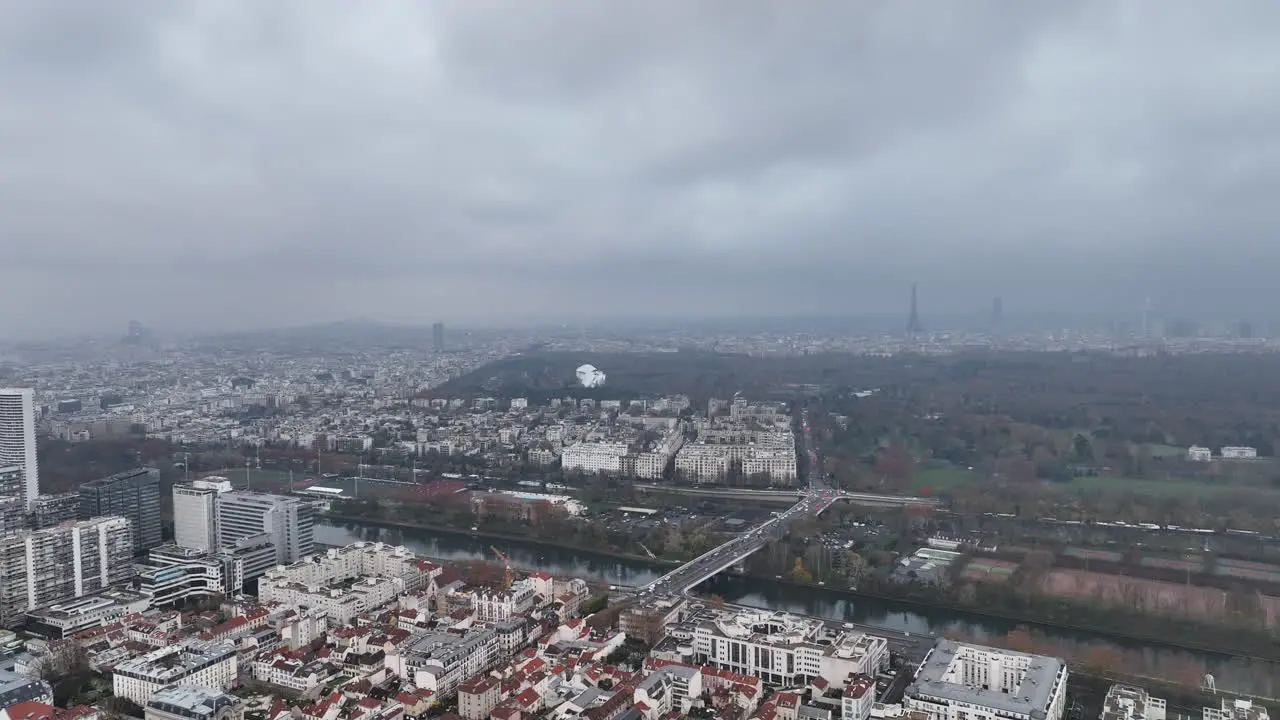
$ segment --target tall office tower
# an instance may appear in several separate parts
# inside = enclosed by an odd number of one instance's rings
[[[1002,322],[1003,314],[1003,301],[1001,296],[993,297],[991,315],[991,322],[992,328],[999,328]]]
[[[52,528],[0,536],[0,623],[8,624],[30,610],[73,598],[91,594],[130,580],[133,574],[133,534],[130,521],[121,517],[102,517],[63,524]]]
[[[104,516],[122,516],[132,521],[134,528],[134,554],[139,557],[144,556],[151,548],[159,546],[162,540],[160,512],[160,478],[158,469],[142,467],[85,483],[80,488],[80,519],[88,519]]]
[[[35,434],[34,393],[32,389],[0,388],[0,467],[20,466],[24,472],[22,496],[29,507],[39,492],[37,453]]]
[[[298,498],[243,491],[235,491],[221,495],[217,504],[217,528],[219,549],[234,550],[240,540],[263,534],[269,536],[276,549],[277,564],[291,564],[313,553],[314,545],[314,507]]]
[[[908,334],[914,334],[922,332],[922,328],[919,316],[918,307],[917,285],[913,282],[911,290],[910,308],[908,321],[906,330]]]
[[[433,350],[438,353],[444,351],[444,326],[442,322],[435,322],[432,326],[432,336]]]
[[[175,543],[182,547],[202,550],[211,552],[217,549],[217,512],[218,498],[223,494],[232,490],[230,481],[223,479],[214,480],[207,479],[175,484],[173,488],[173,500],[175,531]]]

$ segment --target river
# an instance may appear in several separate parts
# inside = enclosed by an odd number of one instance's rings
[[[942,634],[950,630],[978,640],[1002,636],[1014,628],[1017,623],[950,610],[922,608],[886,600],[850,596],[840,591],[775,583],[753,578],[718,576],[699,587],[700,591],[716,594],[733,603],[775,609],[915,633]],[[665,571],[659,566],[638,561],[620,560],[592,552],[413,529],[389,528],[361,524],[320,522],[315,531],[316,542],[328,545],[344,545],[358,541],[377,541],[404,546],[423,556],[447,560],[497,560],[489,546],[499,548],[517,567],[541,569],[554,574],[595,579],[614,584],[637,586],[649,583]],[[1202,666],[1214,674],[1219,689],[1276,697],[1280,692],[1280,664],[1245,659],[1222,654],[1158,646],[1069,629],[1045,628],[1040,631],[1047,640],[1069,646],[1141,653],[1144,667],[1169,669]]]

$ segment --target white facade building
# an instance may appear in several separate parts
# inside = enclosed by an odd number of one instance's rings
[[[305,607],[323,609],[331,626],[349,625],[359,614],[393,603],[405,590],[404,582],[397,578],[367,577],[345,589],[329,588],[319,585],[305,585],[269,573],[259,580],[259,600],[264,603],[279,602],[291,607]]]
[[[234,491],[219,495],[217,503],[217,522],[218,544],[221,549],[234,550],[239,541],[265,534],[270,538],[276,549],[276,563],[282,565],[296,562],[313,553],[314,544],[314,506],[295,497],[241,491]]]
[[[385,657],[385,666],[400,677],[410,679],[416,687],[430,690],[445,698],[455,694],[460,683],[471,676],[491,669],[501,656],[498,632],[490,627],[468,631],[463,635],[447,632],[428,632],[417,634]]]
[[[1194,462],[1208,462],[1212,460],[1212,452],[1210,448],[1192,445],[1187,452],[1187,460]]]
[[[1225,459],[1257,459],[1257,448],[1240,446],[1225,446],[1221,448],[1221,456]]]
[[[535,582],[528,578],[514,582],[507,590],[480,590],[475,593],[473,602],[477,620],[483,622],[499,622],[529,611],[533,606],[535,595]]]
[[[189,641],[182,644],[165,647],[125,661],[115,666],[113,673],[113,692],[115,696],[126,698],[140,705],[145,705],[157,690],[170,685],[194,685],[212,689],[227,690],[234,686],[237,676],[237,655],[233,644],[202,641]]]
[[[612,474],[618,474],[622,471],[623,457],[627,455],[629,449],[625,443],[613,442],[580,442],[563,449],[561,457],[563,471],[578,470],[586,474],[601,472]]]
[[[722,614],[713,621],[700,622],[694,631],[693,650],[698,663],[757,677],[769,683],[783,685],[803,684],[818,676],[834,684],[842,684],[852,674],[875,675],[887,666],[889,658],[888,646],[885,638],[858,632],[845,632],[832,629],[819,620],[779,612],[760,611]]]
[[[39,493],[39,478],[35,432],[34,391],[29,388],[0,388],[0,468],[20,467],[23,475],[22,497],[28,509]]]
[[[132,573],[133,539],[131,521],[121,517],[108,516],[63,524],[50,528],[0,536],[0,622],[9,622],[22,612],[95,593],[128,580]]]
[[[1061,720],[1064,711],[1068,669],[1060,659],[944,640],[940,640],[921,663],[914,683],[907,688],[903,702],[905,709],[927,712],[931,720]]]
[[[1166,720],[1167,706],[1165,699],[1152,697],[1143,688],[1119,684],[1111,687],[1104,701],[1101,720]]]
[[[173,498],[175,533],[175,543],[183,547],[212,551],[217,548],[217,505],[219,496],[232,490],[231,483],[224,478],[209,478],[188,483],[178,483],[173,486]]]

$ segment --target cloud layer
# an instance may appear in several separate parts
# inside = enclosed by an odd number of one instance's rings
[[[1239,314],[1280,300],[1272,278],[1280,256],[1280,4],[1265,0],[1212,4],[1189,0],[1060,3],[716,0],[521,1],[147,0],[101,6],[68,0],[21,0],[0,6],[0,333],[111,328],[132,317],[159,326],[228,328],[287,324],[360,316],[403,322],[545,319],[591,315],[768,315],[878,312],[903,308],[909,282],[919,280],[923,304],[976,309],[1002,294],[1009,309],[1137,308],[1142,298]]]

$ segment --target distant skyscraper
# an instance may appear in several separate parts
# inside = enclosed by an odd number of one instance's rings
[[[998,296],[993,298],[991,314],[991,324],[993,328],[997,328],[1002,324],[1003,310],[1003,301],[1001,297]]]
[[[34,394],[32,388],[0,389],[0,468],[19,467],[23,470],[22,495],[25,505],[29,508],[39,492],[37,450],[35,434]]]
[[[918,304],[917,285],[913,282],[911,290],[910,312],[906,330],[910,334],[915,334],[921,332],[922,328],[919,317]]]
[[[160,514],[160,481],[159,470],[152,468],[138,468],[82,484],[80,491],[80,519],[88,519],[105,516],[121,516],[131,521],[134,532],[134,556],[144,556],[148,550],[160,545],[162,540]]]
[[[438,353],[444,351],[444,326],[442,322],[435,322],[432,326],[432,342],[433,350]]]
[[[1254,339],[1255,335],[1255,331],[1252,323],[1248,321],[1240,321],[1237,327],[1237,336],[1241,339]]]

